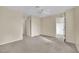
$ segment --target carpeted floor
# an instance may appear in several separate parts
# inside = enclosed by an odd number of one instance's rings
[[[72,44],[65,43],[62,41],[57,40],[56,38],[46,37],[40,36],[39,36],[32,38],[28,37],[24,37],[24,39],[19,41],[14,42],[6,44],[0,46],[0,53],[76,53],[77,51],[74,45],[72,47]]]

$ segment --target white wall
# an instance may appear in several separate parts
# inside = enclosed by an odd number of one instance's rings
[[[75,21],[74,16],[74,9],[69,9],[71,10],[67,10],[65,13],[66,19],[66,41],[68,42],[75,43],[75,37],[74,34],[75,36],[74,32],[75,34],[74,28],[75,30],[74,25],[74,19]]]
[[[66,12],[66,40],[69,42],[71,42],[75,44],[77,48],[78,52],[79,50],[79,7],[75,7],[75,8],[70,10]]]
[[[75,10],[75,36],[76,46],[79,52],[79,7],[76,7]]]
[[[56,20],[54,16],[49,16],[47,17],[41,18],[41,34],[50,36],[55,37],[56,35]]]
[[[41,32],[40,25],[41,25],[40,22],[40,18],[39,17],[31,16],[31,35],[32,37],[40,35],[40,30]]]
[[[22,17],[22,14],[18,12],[9,10],[3,7],[0,7],[0,45],[3,44],[15,41],[20,40],[22,40],[23,36],[22,38],[23,32],[23,25],[24,21]]]
[[[50,17],[41,18],[33,16],[32,15],[30,19],[27,19],[26,24],[27,22],[26,26],[27,24],[27,30],[26,28],[27,32],[27,36],[28,35],[32,37],[37,36],[41,34],[50,36],[55,37],[56,35],[56,22],[55,17],[49,16]],[[30,21],[31,19],[31,23]],[[30,30],[31,28],[31,32]]]

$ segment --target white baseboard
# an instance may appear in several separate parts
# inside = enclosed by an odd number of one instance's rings
[[[50,37],[55,38],[56,38],[56,37],[48,35],[40,34],[40,36]]]
[[[15,40],[7,41],[9,42],[0,43],[0,45],[8,44],[14,42],[18,41],[23,40],[23,35],[22,37]]]

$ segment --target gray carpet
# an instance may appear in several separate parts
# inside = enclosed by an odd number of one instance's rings
[[[69,44],[65,43],[62,41],[57,40],[56,38],[46,37],[40,36],[36,36],[38,37],[29,38],[31,37],[24,37],[24,39],[19,41],[14,42],[6,44],[0,46],[0,53],[76,53],[77,51],[75,47],[73,47]]]

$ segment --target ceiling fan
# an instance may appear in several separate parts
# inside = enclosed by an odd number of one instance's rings
[[[44,9],[39,6],[35,6],[35,8],[39,9],[38,13],[41,14],[44,12]]]
[[[50,14],[50,10],[45,8],[45,9],[39,6],[35,6],[35,8],[39,10],[37,13],[41,16],[48,15]]]

